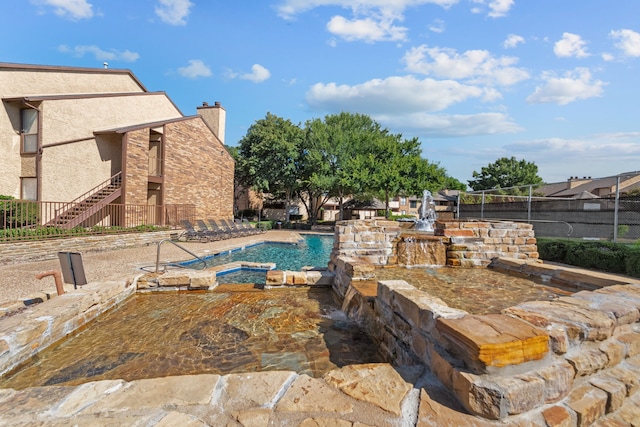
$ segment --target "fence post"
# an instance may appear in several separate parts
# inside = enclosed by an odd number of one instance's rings
[[[482,193],[481,206],[481,219],[484,219],[484,212],[485,196],[485,192],[483,189]]]
[[[454,219],[458,220],[460,217],[461,198],[461,192],[459,192],[457,196],[457,203],[455,209],[454,215]]]
[[[530,185],[529,188],[528,202],[527,217],[527,222],[530,223],[531,223],[531,213],[532,195],[532,185]]]
[[[620,180],[620,176],[616,176],[616,183],[615,204],[614,208],[613,241],[615,243],[617,243],[618,227],[619,201],[619,194]]]

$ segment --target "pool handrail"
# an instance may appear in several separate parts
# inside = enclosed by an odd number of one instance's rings
[[[160,252],[162,243],[167,242],[172,244],[181,249],[202,262],[205,268],[207,265],[205,260],[199,256],[187,249],[171,239],[167,238],[168,239],[163,239],[158,242],[157,247],[157,252],[155,272],[157,273],[159,272],[160,258]]]

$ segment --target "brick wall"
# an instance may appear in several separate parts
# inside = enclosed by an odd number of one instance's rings
[[[149,169],[148,150],[149,152],[149,128],[127,132],[125,177],[124,175],[126,193],[123,201],[127,204],[147,204],[147,193]]]
[[[180,204],[191,203],[196,205],[196,217],[200,219],[213,218],[230,218],[233,214],[233,183],[235,162],[225,148],[206,125],[200,116],[192,119],[172,123],[165,126],[165,149],[164,204]]]

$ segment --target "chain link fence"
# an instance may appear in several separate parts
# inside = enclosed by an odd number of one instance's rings
[[[457,217],[461,219],[504,220],[532,223],[537,237],[560,237],[589,240],[605,240],[624,243],[637,242],[640,238],[640,195],[621,195],[617,193],[612,197],[578,198],[563,198],[536,196],[536,187],[529,186],[461,193],[458,197]]]

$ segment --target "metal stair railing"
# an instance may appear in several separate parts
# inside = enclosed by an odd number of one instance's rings
[[[114,193],[120,189],[122,184],[122,172],[119,172],[70,202],[62,204],[61,208],[56,210],[54,219],[48,222],[49,225],[57,225],[67,228],[71,228],[81,221],[76,221],[80,217],[85,218],[97,212],[105,202],[108,198],[108,203],[118,197],[113,197]],[[100,193],[101,196],[95,200],[91,199]],[[90,210],[90,215],[82,215]],[[72,218],[65,218],[68,214]],[[105,189],[109,191],[105,193]]]
[[[156,259],[155,272],[158,273],[160,265],[160,258],[161,246],[164,242],[168,242],[179,248],[195,258],[202,262],[205,269],[207,265],[205,260],[199,256],[192,252],[170,239],[163,239],[158,242],[157,247],[157,255]],[[168,264],[165,264],[165,266],[168,265],[176,266],[177,264],[172,263]]]

